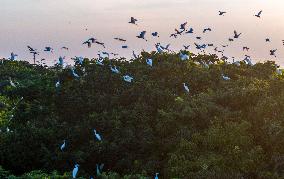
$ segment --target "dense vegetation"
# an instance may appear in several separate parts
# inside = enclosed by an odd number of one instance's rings
[[[100,178],[153,178],[158,171],[160,178],[284,178],[284,77],[276,73],[276,65],[272,62],[258,63],[252,66],[241,62],[241,66],[225,63],[213,55],[199,55],[185,61],[181,61],[178,54],[160,54],[143,52],[141,57],[131,61],[104,59],[104,66],[97,65],[94,60],[84,59],[83,64],[76,63],[75,70],[81,78],[74,78],[69,67],[63,68],[59,65],[52,67],[45,67],[38,65],[32,65],[26,62],[3,60],[0,64],[0,155],[0,178],[70,178],[75,162],[80,165],[78,177],[89,178],[96,175],[96,164],[105,164]],[[133,83],[124,82],[122,78],[126,73],[134,77]],[[110,65],[115,65],[119,68],[120,74],[111,73]],[[101,142],[94,138],[93,128],[103,137]],[[153,67],[147,66],[145,59],[153,58]],[[63,140],[66,140],[66,147],[64,151],[59,150]],[[183,87],[184,82],[190,87],[190,93],[186,92]],[[10,85],[9,78],[16,84],[16,88]],[[231,80],[222,79],[221,74],[228,76]],[[56,89],[55,84],[59,80],[61,85]],[[202,64],[211,64],[208,68]]]

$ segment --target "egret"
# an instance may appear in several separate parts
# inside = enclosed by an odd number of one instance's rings
[[[158,179],[158,177],[159,173],[157,173],[156,172],[155,177],[154,179]]]
[[[10,60],[13,61],[17,59],[15,58],[19,55],[13,53],[13,51],[10,56]]]
[[[79,78],[79,75],[76,73],[74,68],[70,69],[72,70],[72,73],[73,77],[78,78]]]
[[[190,45],[184,45],[182,46],[186,49],[185,50],[189,49]]]
[[[186,92],[189,93],[189,87],[185,84],[187,83],[183,83],[183,86]]]
[[[126,40],[121,38],[114,38],[114,39],[122,42],[126,42]]]
[[[90,43],[95,43],[96,39],[92,37],[87,40],[88,41],[92,42]]]
[[[189,55],[181,53],[180,54],[180,58],[182,61],[189,60],[190,56],[189,58]]]
[[[97,163],[96,165],[96,170],[97,176],[100,176],[104,166],[104,164],[98,165]]]
[[[14,87],[16,87],[16,84],[12,81],[11,77],[9,77],[9,81],[11,86]]]
[[[60,86],[60,81],[58,80],[55,85],[56,88],[59,88]]]
[[[227,81],[231,79],[230,77],[226,76],[225,77],[222,73],[222,77],[224,81],[225,79]]]
[[[146,59],[146,61],[147,65],[152,66],[153,64],[153,60],[151,59]]]
[[[76,163],[72,173],[73,178],[76,178],[79,168],[79,165],[77,164]]]
[[[193,28],[191,28],[187,31],[185,32],[187,33],[193,33],[194,32]]]
[[[95,129],[93,130],[94,132],[94,134],[97,140],[100,141],[102,140],[100,135],[99,135]]]
[[[65,148],[66,146],[66,140],[64,140],[63,143],[60,148],[62,152]]]
[[[58,60],[58,65],[63,66],[65,57],[61,57],[61,55]]]
[[[111,66],[111,71],[114,73],[119,74],[120,73],[116,66],[112,67]]]
[[[124,81],[131,83],[133,79],[134,78],[128,75],[124,75],[123,77]]]
[[[212,29],[210,28],[205,28],[203,31],[203,33],[206,33],[208,31],[212,31]]]
[[[185,30],[185,25],[186,27],[187,23],[186,21],[184,24],[183,22],[180,26],[180,29],[183,30]]]
[[[270,55],[276,57],[276,54],[275,54],[277,50],[278,49],[272,49],[274,50],[270,50]]]

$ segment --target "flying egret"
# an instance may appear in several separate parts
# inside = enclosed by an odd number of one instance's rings
[[[123,76],[124,81],[131,83],[133,79],[134,78],[128,75],[124,75],[126,76]]]
[[[219,15],[221,16],[225,16],[223,15],[228,12],[223,11],[219,11]]]
[[[62,152],[65,148],[66,146],[66,140],[64,140],[63,143],[60,148]]]
[[[45,47],[44,51],[46,52],[50,52],[53,53],[53,48],[49,47]]]
[[[234,29],[234,38],[239,38],[239,36],[243,33],[237,33],[236,29],[235,31]]]
[[[185,32],[187,33],[194,33],[194,29],[192,28],[190,28],[190,29]]]
[[[146,40],[147,41],[145,38],[146,32],[147,31],[144,31],[140,32],[141,33],[137,36],[135,37]]]
[[[152,66],[153,64],[153,60],[151,59],[146,59],[146,61],[147,65]]]
[[[184,82],[183,84],[184,90],[189,93],[189,88]]]
[[[159,37],[158,32],[153,32],[152,35],[154,37]]]
[[[259,18],[261,17],[262,11],[263,10],[259,11],[256,15],[253,15]]]
[[[129,23],[131,24],[138,25],[136,23],[138,20],[133,17],[132,16]]]
[[[73,178],[76,178],[79,168],[79,165],[77,164],[76,163],[72,173]]]
[[[93,130],[94,132],[94,134],[97,140],[100,141],[102,140],[101,136],[99,135],[95,129]]]

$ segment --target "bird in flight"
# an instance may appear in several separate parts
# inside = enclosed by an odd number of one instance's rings
[[[112,67],[111,65],[111,71],[114,73],[119,74],[120,73],[116,66]]]
[[[64,46],[65,47],[63,47],[60,49],[69,50],[69,48]]]
[[[212,29],[210,28],[205,28],[203,31],[203,33],[206,33],[208,31],[212,31]]]
[[[105,44],[101,42],[97,41],[95,41],[95,43],[104,47],[105,49]]]
[[[116,40],[117,40],[121,42],[126,42],[126,40],[121,38],[116,37],[116,38],[113,39]]]
[[[90,47],[91,49],[91,42],[90,41],[86,41],[82,43],[84,44],[82,45],[87,45],[89,49]]]
[[[194,31],[193,27],[192,29],[191,27],[190,29],[185,32],[188,33],[193,33]]]
[[[152,35],[154,37],[159,37],[158,32],[153,32]]]
[[[140,32],[141,33],[137,36],[135,37],[146,40],[147,41],[145,38],[146,32],[147,31],[144,31]]]
[[[268,38],[265,39],[266,42],[270,42],[270,39]]]
[[[10,55],[10,60],[14,61],[18,55],[12,52]]]
[[[223,11],[219,11],[219,16],[225,16],[223,15],[228,12]]]
[[[249,51],[250,48],[246,47],[243,47],[243,52],[244,50]]]
[[[239,36],[243,33],[239,33],[239,35],[235,29],[234,31],[234,38],[239,38]]]
[[[131,24],[138,25],[136,23],[138,20],[133,17],[132,16],[129,23]]]
[[[189,49],[190,45],[184,45],[182,46],[186,49],[185,50]]]
[[[262,11],[263,10],[259,11],[256,15],[253,15],[259,18],[261,17]]]
[[[275,54],[277,50],[278,49],[272,49],[274,50],[270,50],[270,55],[276,57],[276,54]]]
[[[45,47],[44,51],[46,52],[50,52],[53,53],[53,48],[49,47]]]
[[[180,29],[183,30],[185,30],[185,25],[186,27],[187,23],[186,21],[184,24],[183,22],[180,26]]]

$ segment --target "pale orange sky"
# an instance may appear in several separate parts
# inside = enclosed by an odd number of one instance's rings
[[[0,57],[9,57],[10,52],[14,52],[18,54],[20,59],[30,59],[31,57],[27,50],[26,46],[29,45],[42,51],[46,45],[52,47],[56,50],[52,55],[45,52],[41,52],[39,58],[45,58],[51,61],[55,60],[61,55],[66,56],[68,58],[75,56],[95,57],[98,50],[105,50],[96,45],[89,49],[81,45],[83,41],[90,37],[94,37],[106,44],[106,51],[116,52],[123,56],[130,56],[133,49],[138,53],[141,49],[150,50],[154,50],[154,45],[157,41],[163,44],[171,43],[171,47],[176,50],[181,49],[183,44],[191,44],[191,51],[196,52],[192,42],[198,41],[193,37],[200,36],[204,37],[201,42],[222,45],[230,44],[225,53],[226,56],[234,56],[242,59],[245,54],[251,55],[253,59],[265,59],[274,60],[283,65],[284,63],[284,47],[281,40],[284,39],[284,0],[275,0],[271,1],[265,0],[200,0],[196,1],[190,0],[144,0],[142,1],[132,0],[16,0],[0,0],[1,23],[0,34]],[[184,21],[188,21],[190,27],[194,27],[195,35],[185,35],[176,39],[169,38],[169,34]],[[233,43],[229,43],[228,39],[233,33],[234,29],[243,33],[240,39]],[[130,49],[121,49],[122,43],[114,41],[113,38],[118,36],[128,40],[127,44]],[[148,31],[146,37],[150,40],[146,42],[135,37],[142,30]],[[137,18],[139,27],[128,24],[129,18],[133,16]],[[278,49],[276,59],[269,56],[269,49]],[[150,32],[158,31],[160,34],[160,38],[151,38]],[[260,10],[264,10],[261,19],[252,16]],[[210,27],[213,31],[206,34],[201,34],[204,27]],[[218,10],[223,10],[228,12],[224,17],[218,16]],[[250,52],[246,53],[242,51],[242,46],[250,46]],[[63,46],[68,46],[71,51],[65,52],[59,49]],[[271,38],[272,43],[265,43],[265,37]],[[88,27],[88,31],[83,30]]]

